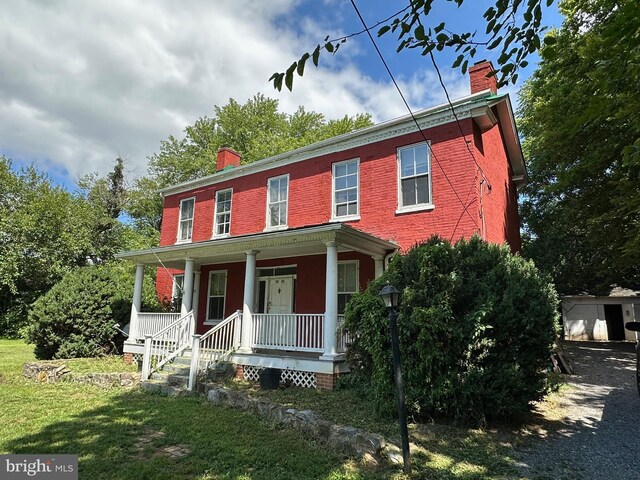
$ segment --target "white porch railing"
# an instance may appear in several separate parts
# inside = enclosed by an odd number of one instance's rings
[[[228,357],[240,344],[240,338],[242,315],[240,311],[236,312],[212,328],[202,335],[193,335],[192,342],[191,363],[188,388],[190,391],[194,388],[198,374],[205,371],[211,365]]]
[[[252,316],[252,338],[251,347],[258,348],[310,352],[323,352],[323,340],[322,331],[324,318],[323,314],[254,314]]]
[[[138,331],[136,340],[139,339],[144,339],[145,335],[153,335],[159,332],[178,320],[181,316],[180,313],[137,313],[138,325]]]
[[[179,355],[187,348],[191,345],[191,338],[195,325],[194,319],[192,310],[188,314],[180,318],[155,334],[149,334],[145,335],[143,364],[141,374],[142,380],[147,380],[153,371],[159,370],[165,364]]]

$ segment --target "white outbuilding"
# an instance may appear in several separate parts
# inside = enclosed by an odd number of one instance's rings
[[[566,296],[562,298],[562,317],[564,329],[564,339],[569,340],[623,341],[636,341],[637,333],[625,329],[625,323],[633,321],[640,321],[640,292],[616,287],[611,292],[608,296],[594,296],[586,295]]]

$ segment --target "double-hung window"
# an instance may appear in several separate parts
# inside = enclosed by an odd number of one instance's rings
[[[277,177],[271,178],[268,181],[267,206],[267,229],[287,228],[288,194],[289,174]]]
[[[346,305],[354,293],[358,291],[359,276],[358,271],[358,261],[353,261],[349,262],[338,262],[338,314],[344,314]]]
[[[429,207],[432,205],[430,183],[431,183],[429,150],[426,142],[404,147],[398,149],[399,179],[399,211],[406,210],[417,210]]]
[[[208,300],[207,313],[207,322],[216,322],[224,319],[224,313],[226,289],[226,271],[212,271],[209,275]]]
[[[182,199],[180,203],[179,223],[178,230],[178,237],[177,239],[178,243],[187,242],[191,242],[192,237],[194,214],[195,198]]]
[[[232,201],[232,189],[227,189],[216,192],[216,199],[214,219],[214,237],[219,237],[228,236],[230,233],[231,211]]]
[[[181,307],[184,290],[184,274],[177,274],[173,276],[172,297],[171,304],[172,310],[179,312]]]
[[[346,161],[333,164],[333,218],[347,220],[350,218],[357,218],[359,211],[359,159]]]

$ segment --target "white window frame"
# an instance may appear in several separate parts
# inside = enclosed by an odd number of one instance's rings
[[[207,297],[207,302],[205,316],[205,325],[215,325],[221,322],[224,318],[224,313],[226,309],[227,280],[228,278],[227,270],[214,270],[209,272],[208,276],[207,289],[206,293]],[[219,319],[209,319],[209,310],[211,297],[210,292],[211,282],[213,274],[224,274],[224,295],[222,296],[223,300],[223,318]]]
[[[182,285],[181,289],[183,290],[179,295],[179,298],[182,299],[184,295],[184,280],[185,275],[183,274],[174,274],[172,277],[172,292],[171,301],[172,305],[174,302],[178,297],[178,285],[177,278],[182,278]]]
[[[280,175],[278,176],[267,178],[266,212],[266,226],[265,231],[283,230],[288,228],[289,204],[289,198],[290,176],[289,174]],[[285,177],[287,181],[286,198],[286,214],[285,223],[282,225],[276,225],[274,226],[270,225],[270,205],[271,207],[270,198],[270,185],[271,181],[283,179]]]
[[[191,243],[193,238],[193,232],[195,220],[195,212],[196,200],[195,195],[191,197],[185,198],[180,200],[179,211],[179,216],[176,243]],[[183,203],[189,201],[193,201],[193,212],[191,220],[191,227],[189,235],[189,238],[185,239],[180,238],[182,227],[181,229],[181,225],[183,221],[189,221],[182,218],[182,207]]]
[[[227,189],[218,190],[215,195],[214,220],[212,238],[222,238],[230,236],[231,219],[232,215],[233,201],[233,188],[225,188]],[[219,224],[218,219],[219,214],[222,214],[218,210],[218,198],[220,194],[230,192],[230,197],[229,204],[230,202],[229,213],[229,232],[220,234],[218,232],[218,228]]]
[[[354,158],[348,160],[337,162],[332,164],[332,208],[331,221],[345,221],[360,220],[360,158]],[[336,206],[337,208],[336,199],[336,167],[355,162],[356,164],[357,175],[356,192],[356,213],[339,216],[337,215]]]
[[[417,143],[403,146],[397,148],[396,156],[397,170],[397,196],[398,206],[396,212],[397,214],[430,210],[434,209],[433,201],[432,180],[432,171],[430,142],[419,142]],[[429,195],[428,202],[411,205],[403,206],[402,183],[401,158],[401,151],[404,150],[417,147],[425,144],[427,153],[427,159],[428,173],[426,174],[428,179]],[[424,175],[423,173],[419,175],[415,175],[405,178],[412,178]]]
[[[338,297],[342,294],[353,294],[359,292],[360,285],[360,281],[359,260],[346,260],[342,261],[338,261],[338,265],[347,264],[356,264],[356,290],[353,292],[347,292],[338,290],[336,300],[336,305],[338,308],[339,304]],[[340,282],[337,279],[337,286],[339,287]],[[342,315],[345,313],[338,313],[338,315]]]

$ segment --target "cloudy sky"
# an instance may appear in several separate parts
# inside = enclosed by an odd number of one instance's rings
[[[0,153],[12,158],[16,166],[33,163],[67,187],[85,173],[110,171],[117,155],[126,158],[129,175],[144,175],[148,156],[159,150],[160,141],[171,135],[181,136],[184,127],[202,116],[212,115],[214,105],[225,105],[230,97],[242,103],[259,91],[280,101],[281,110],[293,113],[299,104],[333,118],[369,111],[378,122],[407,113],[366,36],[350,41],[336,57],[323,56],[320,69],[307,68],[304,79],[297,78],[293,93],[275,91],[267,80],[275,70],[283,70],[304,51],[310,50],[328,34],[333,37],[358,30],[359,24],[349,1],[343,0],[187,0],[181,3],[167,0],[13,0],[3,7],[3,28],[0,32]],[[412,108],[424,108],[443,101],[444,96],[431,65],[413,52],[396,55],[391,37],[380,45]],[[455,98],[468,93],[468,80],[449,68],[450,58],[438,59],[450,95]],[[399,5],[383,1],[360,0],[362,12],[369,25],[391,14]],[[477,1],[465,12],[446,10],[434,12],[455,25],[463,25],[493,2]],[[559,25],[560,16],[554,10],[547,17],[552,24]]]

